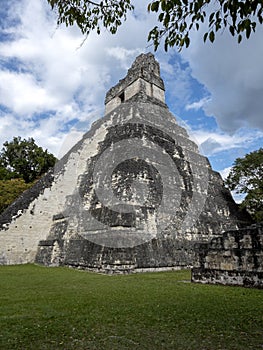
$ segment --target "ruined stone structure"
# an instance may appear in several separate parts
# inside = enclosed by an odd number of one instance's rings
[[[195,248],[196,254],[194,261],[194,267],[192,270],[192,282],[219,284],[238,285],[252,287],[263,288],[263,225],[258,224],[243,229],[224,232],[223,235],[213,238],[209,243],[196,244]]]
[[[35,186],[26,192],[0,216],[0,264],[16,264],[35,262],[50,266],[68,266],[106,272],[126,272],[167,269],[192,266],[194,257],[194,244],[198,241],[207,241],[215,235],[220,235],[223,231],[236,229],[245,225],[251,220],[245,212],[240,212],[229,191],[224,187],[220,175],[212,170],[208,160],[199,153],[197,145],[190,139],[185,129],[180,126],[165,104],[164,85],[160,75],[159,65],[152,54],[142,54],[135,60],[126,77],[107,93],[105,103],[105,116],[94,123],[91,128],[75,146],[58,162],[53,171],[44,176]]]

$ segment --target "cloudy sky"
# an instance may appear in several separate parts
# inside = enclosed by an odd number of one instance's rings
[[[147,33],[155,24],[155,17],[148,14],[146,10],[149,0],[134,1],[136,10],[114,36],[103,30],[100,36],[93,33],[84,41],[77,28],[57,28],[55,16],[51,11],[46,0],[0,0],[0,145],[18,135],[24,138],[33,137],[39,145],[58,156],[62,155],[74,140],[83,132],[88,130],[92,122],[103,115],[105,93],[123,77],[137,55],[143,52],[154,51],[147,42]],[[263,50],[263,26],[248,40],[239,46],[227,32],[219,36],[214,44],[203,44],[202,31],[193,33],[190,47],[179,54],[175,48],[166,53],[160,48],[155,55],[161,66],[161,72],[166,88],[166,100],[170,109],[176,116],[179,123],[186,126],[190,135],[199,145],[202,153],[209,157],[214,169],[225,175],[236,158],[263,146],[263,69],[262,60]]]

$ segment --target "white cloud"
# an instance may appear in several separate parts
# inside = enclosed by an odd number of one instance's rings
[[[199,146],[203,154],[210,156],[218,153],[224,151],[228,151],[231,149],[236,148],[247,149],[256,139],[263,138],[263,132],[256,130],[250,130],[240,129],[234,133],[235,134],[230,135],[221,131],[213,132],[205,130],[191,130],[192,136],[196,139]]]
[[[0,105],[0,144],[14,136],[34,137],[38,144],[57,155],[64,149],[63,140],[68,144],[79,137],[81,131],[87,131],[92,121],[103,115],[105,92],[123,77],[134,59],[138,54],[154,49],[148,48],[147,34],[155,24],[155,16],[148,14],[146,9],[149,0],[142,0],[136,4],[136,12],[129,14],[128,19],[114,36],[104,30],[99,37],[93,32],[83,44],[83,37],[77,28],[56,28],[55,18],[46,1],[40,0],[9,0],[11,11],[4,18],[4,32],[11,34],[12,39],[0,41]],[[169,100],[169,107],[178,112],[177,105],[187,105],[186,109],[195,111],[199,108],[204,108],[207,114],[214,114],[222,127],[233,132],[243,124],[258,125],[262,120],[261,114],[262,107],[261,88],[263,82],[261,64],[261,51],[262,45],[260,35],[251,41],[251,47],[245,46],[242,50],[226,36],[222,36],[214,45],[203,45],[200,34],[196,32],[189,49],[183,51],[183,58],[189,62],[190,67],[182,63],[174,49],[165,54],[161,46],[156,55],[161,67],[161,72],[166,84],[166,89]],[[234,133],[230,136],[222,132],[194,131],[194,137],[203,147],[207,156],[233,147],[241,147],[253,137],[253,132],[243,133]],[[211,95],[211,100],[194,98],[191,83],[191,74],[203,84]],[[74,126],[77,131],[67,138],[69,126]]]
[[[233,132],[241,127],[259,128],[263,129],[263,120],[262,116],[263,104],[263,71],[262,66],[263,44],[262,40],[263,28],[259,25],[256,32],[252,34],[249,40],[245,39],[239,46],[227,31],[222,34],[218,34],[213,44],[208,43],[204,44],[202,37],[202,30],[197,32],[193,33],[190,46],[187,50],[183,50],[182,55],[186,61],[190,64],[192,71],[192,75],[205,86],[211,95],[211,99],[203,107],[206,114],[215,116],[219,126],[224,130],[228,132]]]
[[[0,116],[1,133],[0,138],[0,144],[14,136],[34,137],[39,144],[58,154],[61,143],[68,131],[67,122],[85,120],[89,122],[101,116],[106,91],[126,74],[126,70],[137,55],[145,50],[147,34],[153,23],[153,17],[147,15],[147,0],[142,0],[138,9],[133,14],[129,14],[128,19],[114,36],[105,31],[99,36],[92,32],[83,44],[83,37],[77,28],[56,28],[55,17],[46,1],[39,0],[15,0],[9,3],[12,10],[5,14],[5,24],[1,32],[12,34],[11,39],[0,42],[0,103],[3,107]],[[99,111],[98,115],[94,116],[94,112]]]
[[[210,100],[210,98],[206,97],[205,97],[200,100],[192,103],[191,104],[187,104],[185,108],[187,110],[198,110],[204,107]]]
[[[34,112],[38,113],[44,110],[55,109],[59,107],[58,101],[56,99],[54,95],[48,94],[48,91],[38,84],[33,75],[26,73],[19,73],[7,71],[0,71],[0,103],[8,108],[18,114],[25,115],[30,115]]]
[[[115,60],[119,61],[122,68],[126,70],[129,68],[130,68],[130,64],[134,57],[139,55],[140,53],[141,55],[141,49],[127,49],[123,47],[115,46],[116,47],[111,47],[107,48],[106,52],[107,52],[109,56],[113,57]]]

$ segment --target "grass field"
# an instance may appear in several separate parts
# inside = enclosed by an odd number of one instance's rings
[[[62,268],[48,268],[31,265],[0,267],[0,349],[107,349],[187,349],[191,350],[232,349],[263,349],[263,290],[232,287],[190,284],[190,271],[139,274],[124,276],[108,276]]]

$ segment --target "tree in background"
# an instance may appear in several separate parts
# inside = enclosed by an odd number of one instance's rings
[[[0,158],[0,180],[9,180],[15,178],[19,177],[18,176],[17,174],[8,169],[2,164],[2,160]]]
[[[0,153],[0,179],[5,180],[13,178],[21,178],[27,183],[32,182],[46,172],[47,172],[50,167],[53,167],[56,161],[56,158],[46,150],[44,152],[43,148],[36,145],[34,139],[32,138],[22,140],[21,137],[14,137],[13,141],[4,143],[2,151]]]
[[[239,44],[244,36],[249,39],[251,32],[256,30],[256,26],[263,23],[263,1],[255,0],[176,0],[154,0],[149,2],[148,9],[149,13],[156,13],[159,24],[151,30],[148,37],[148,41],[152,42],[156,50],[163,38],[165,50],[171,47],[175,46],[179,49],[189,46],[190,42],[189,33],[194,30],[199,30],[200,24],[205,23],[204,42],[208,39],[214,43],[216,31],[222,32],[227,28],[232,36],[236,37]],[[126,18],[128,12],[135,8],[131,0],[104,0],[100,1],[78,0],[47,0],[51,7],[57,14],[57,21],[58,25],[64,24],[70,26],[76,24],[84,35],[88,35],[92,30],[96,30],[99,35],[102,27],[107,28],[114,35],[118,28]]]
[[[261,148],[257,151],[252,152],[241,158],[237,158],[227,178],[226,183],[230,190],[234,190],[238,193],[247,194],[241,205],[242,207],[246,207],[251,214],[255,221],[259,222],[263,221],[263,148]]]
[[[55,165],[56,159],[53,155],[44,150],[40,147],[36,145],[34,139],[32,138],[22,140],[21,137],[14,137],[13,141],[4,143],[2,151],[0,153],[0,213],[2,212],[17,198],[27,189],[31,187],[40,176],[46,172],[51,167]]]

